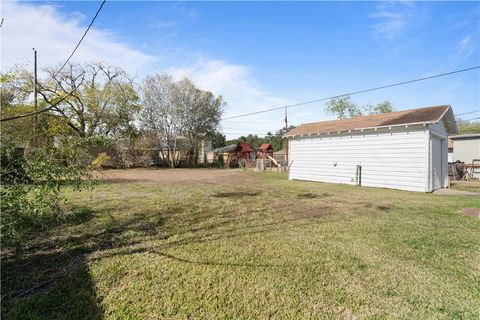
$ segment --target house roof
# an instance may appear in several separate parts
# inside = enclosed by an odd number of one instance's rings
[[[235,150],[237,152],[252,152],[253,150],[250,145],[245,142],[241,141],[243,142],[239,142]]]
[[[213,152],[218,153],[231,153],[235,152],[235,150],[237,146],[237,144],[233,144],[223,147],[214,149]]]
[[[405,125],[439,123],[445,116],[445,124],[449,133],[457,133],[458,131],[451,106],[446,105],[438,106],[414,109],[395,112],[371,115],[352,118],[303,124],[293,129],[284,136],[289,137],[316,134],[324,134],[345,131],[369,129],[384,127],[400,126]]]
[[[219,148],[213,150],[213,152],[218,153],[225,153],[244,152],[252,152],[253,150],[247,143],[243,142],[239,142],[238,144],[234,144]]]
[[[475,133],[473,134],[464,134],[460,135],[450,136],[450,139],[454,140],[457,139],[464,139],[479,138],[480,140],[480,133]]]

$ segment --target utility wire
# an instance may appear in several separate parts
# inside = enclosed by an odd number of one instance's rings
[[[267,109],[254,112],[227,117],[221,120],[225,120],[243,117],[258,114],[263,113],[295,107],[301,106],[318,102],[320,102],[342,97],[354,95],[383,89],[407,84],[436,78],[450,75],[469,71],[479,69],[480,65],[472,67],[439,74],[433,75],[434,76],[423,77],[411,80],[381,86],[343,94],[324,98],[307,101],[295,104],[288,105],[279,107],[275,107]]]
[[[9,121],[18,119],[43,113],[52,109],[58,105],[62,102],[68,97],[76,90],[77,90],[80,85],[83,81],[83,78],[82,80],[73,90],[68,93],[58,101],[48,107],[41,110],[24,114],[7,118],[4,118],[0,119],[0,122]]]
[[[458,116],[470,114],[480,112],[480,108],[479,110],[467,112],[459,114],[455,114],[454,116]]]
[[[229,131],[231,130],[226,130],[230,132],[226,133],[224,134],[241,134],[239,135],[247,134],[245,135],[251,134],[255,134],[268,135],[268,130],[267,132],[263,131],[263,132],[258,131],[244,132],[246,131],[235,132],[231,132]],[[271,134],[274,135],[275,135],[275,133],[271,131]]]
[[[476,120],[480,119],[480,117],[476,117],[476,118],[467,119],[463,120],[462,119],[450,121],[446,121],[449,122],[464,122]]]
[[[52,109],[59,104],[69,96],[76,90],[77,90],[80,85],[83,81],[83,79],[78,85],[64,97],[54,104],[48,107],[38,111],[24,114],[17,116],[6,118],[0,119],[0,122],[9,121],[26,117],[35,115],[46,112]],[[100,6],[95,15],[90,23],[79,41],[70,55],[65,62],[61,67],[52,77],[54,77],[60,73],[61,71],[67,64],[73,56],[76,51],[79,47],[88,32],[105,4],[106,0],[103,0]],[[3,24],[3,18],[2,21]]]
[[[237,123],[242,124],[252,124],[256,123],[260,124],[267,123],[273,123],[284,122],[284,119],[279,119],[277,120],[258,121],[236,121],[226,120],[224,121],[228,121],[229,126],[231,124]]]
[[[222,127],[222,129],[229,130],[244,130],[244,128],[240,129],[236,128],[232,128],[228,127],[230,128],[224,127]],[[260,128],[253,128],[253,130],[258,129],[262,129]]]
[[[255,136],[255,135],[259,137],[266,137],[269,135],[265,134],[260,134],[244,133],[231,133],[225,132],[222,134],[226,134],[236,136],[246,136],[251,135]]]
[[[54,77],[60,73],[61,71],[67,64],[73,56],[77,50],[87,34],[93,24],[103,7],[106,1],[107,0],[103,0],[95,15],[90,23],[79,41],[70,55],[65,62],[61,67],[52,77]]]

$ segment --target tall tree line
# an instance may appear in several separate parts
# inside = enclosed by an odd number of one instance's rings
[[[222,97],[200,89],[189,79],[185,78],[177,81],[167,74],[148,76],[140,85],[136,85],[130,75],[122,69],[101,63],[77,64],[70,63],[59,73],[52,67],[43,69],[44,79],[38,82],[39,109],[54,106],[49,110],[38,115],[38,134],[43,145],[58,143],[69,144],[73,141],[103,139],[113,141],[139,139],[147,140],[150,147],[162,150],[162,156],[167,164],[173,167],[179,164],[180,148],[183,156],[191,161],[195,160],[201,140],[218,136],[220,118],[226,104]],[[1,118],[3,119],[35,111],[32,100],[34,75],[24,67],[18,66],[8,72],[0,75],[1,89]],[[27,117],[1,123],[2,142],[9,141],[16,144],[27,145],[33,141],[33,117]]]

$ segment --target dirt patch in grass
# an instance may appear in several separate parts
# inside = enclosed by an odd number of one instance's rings
[[[241,169],[229,169],[225,170],[219,169],[173,169],[163,168],[153,169],[135,168],[137,169],[115,170],[109,170],[98,172],[94,175],[98,180],[104,183],[123,183],[146,182],[161,182],[167,185],[215,184],[236,184],[241,186],[242,183],[249,180],[249,174],[253,174],[253,172],[246,172]]]
[[[297,219],[314,218],[328,215],[331,211],[331,206],[321,202],[309,202],[310,198],[306,201],[293,201],[285,199],[278,199],[273,203],[270,204],[270,207],[280,214],[288,217],[292,219]]]
[[[464,210],[463,208],[463,213],[477,218],[480,218],[480,208],[465,208]]]

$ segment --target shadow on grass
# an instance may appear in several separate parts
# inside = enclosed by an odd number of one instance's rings
[[[297,194],[297,198],[303,199],[307,199],[322,198],[329,197],[333,195],[325,192],[320,194],[317,194],[309,192],[302,192],[304,193],[299,193]]]
[[[102,228],[96,226],[91,229],[79,230],[78,226],[86,225],[96,215],[105,216],[112,212],[112,208],[96,211],[91,211],[85,208],[77,208],[75,217],[64,222],[63,227],[76,227],[79,233],[73,233],[62,236],[52,236],[45,232],[25,243],[22,251],[12,252],[2,250],[1,281],[2,296],[1,311],[2,318],[15,319],[102,319],[103,310],[95,291],[95,286],[91,277],[88,264],[86,258],[89,253],[135,244],[150,236],[157,235],[157,229],[164,224],[164,218],[155,211],[134,214],[124,219],[114,219]]]
[[[313,218],[291,218],[274,222],[251,225],[251,226],[231,228],[220,232],[212,232],[205,235],[188,237],[181,240],[158,246],[137,248],[126,251],[119,251],[102,256],[100,259],[116,256],[125,256],[133,254],[145,253],[154,254],[179,262],[188,264],[236,268],[246,267],[275,268],[285,268],[289,269],[300,266],[311,266],[317,264],[307,263],[303,264],[293,263],[276,264],[272,263],[258,263],[219,261],[196,260],[181,257],[162,251],[174,247],[196,243],[202,243],[225,239],[233,239],[245,236],[251,236],[257,234],[263,234],[277,230],[271,227],[301,220],[305,222],[296,225],[298,226],[310,224]]]
[[[318,195],[313,193],[307,192],[303,193],[301,193],[297,194],[297,198],[311,199],[319,197],[318,196]]]
[[[273,221],[263,221],[262,217],[252,219],[248,215],[240,220],[238,216],[227,213],[223,214],[210,210],[195,214],[185,214],[186,210],[192,210],[191,204],[187,207],[180,205],[157,207],[140,211],[136,209],[126,215],[118,215],[118,204],[113,204],[100,210],[93,211],[87,208],[76,208],[76,215],[55,232],[50,234],[38,235],[26,244],[24,251],[12,254],[2,252],[2,317],[13,319],[101,319],[103,315],[100,298],[96,294],[95,285],[89,271],[89,263],[95,260],[117,255],[128,255],[144,252],[154,249],[154,253],[173,259],[182,260],[165,252],[168,248],[220,239],[232,239],[243,236],[275,231],[278,225],[304,220],[309,224],[314,217],[285,216],[282,220],[279,216]],[[244,265],[224,261],[216,262],[185,260],[184,263],[213,264],[233,267]],[[153,248],[142,248],[142,242],[149,240],[166,240],[174,236],[178,239],[161,243]],[[247,192],[240,191],[223,194],[219,197],[238,197],[259,195],[259,191]],[[327,214],[327,209],[322,209],[323,214]],[[95,258],[88,255],[96,252]],[[113,251],[102,252],[111,249],[121,249]],[[170,222],[166,228],[167,217]]]
[[[321,215],[304,217],[290,217],[270,222],[260,223],[256,220],[252,220],[253,223],[243,226],[236,226],[225,228],[221,228],[221,226],[231,224],[232,221],[228,221],[212,226],[197,229],[196,231],[206,231],[206,233],[196,234],[190,236],[186,236],[178,240],[169,242],[164,244],[144,247],[130,248],[123,250],[117,250],[114,252],[109,252],[94,259],[103,259],[118,256],[127,256],[133,254],[146,253],[159,255],[176,261],[190,264],[229,267],[253,267],[276,268],[290,268],[294,266],[299,266],[299,264],[280,264],[258,263],[240,263],[225,261],[207,261],[195,260],[178,257],[166,252],[165,250],[191,244],[197,244],[227,239],[232,240],[247,236],[252,236],[258,234],[264,234],[278,231],[275,227],[291,223],[295,223],[297,227],[310,225],[313,221],[319,224],[319,218],[328,214],[327,210]],[[175,233],[176,236],[182,236],[192,231],[191,229],[184,233]]]
[[[262,193],[259,191],[238,191],[234,192],[220,192],[213,195],[214,197],[219,198],[235,198],[252,197],[260,195]]]
[[[99,300],[88,268],[82,256],[71,259],[68,253],[64,253],[62,258],[55,254],[51,254],[33,258],[44,267],[46,259],[58,263],[62,262],[64,267],[59,270],[53,270],[52,274],[45,275],[42,280],[27,290],[21,289],[10,291],[10,295],[4,296],[2,300],[2,318],[9,319],[103,319],[103,310]],[[2,268],[2,279],[16,278],[19,273],[31,277],[30,273],[34,271],[47,273],[51,268],[43,268],[34,264],[28,266],[31,271],[27,271],[14,263],[6,263]],[[19,279],[26,286],[29,279]],[[12,275],[12,267],[17,267],[16,274]]]

